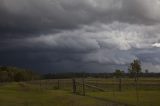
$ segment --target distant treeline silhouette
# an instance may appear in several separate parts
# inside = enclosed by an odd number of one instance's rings
[[[4,82],[19,81],[25,81],[37,79],[39,78],[39,76],[31,71],[15,67],[4,66],[0,66],[0,82]]]
[[[89,77],[96,78],[111,78],[119,76],[117,72],[120,72],[116,70],[115,72],[111,73],[94,73],[78,72],[74,72],[58,73],[50,73],[41,75],[33,72],[33,71],[28,70],[15,67],[5,66],[0,66],[0,82],[7,82],[18,81],[16,82],[21,81],[25,81],[41,79],[56,79],[73,78],[83,78],[81,77],[85,78]],[[155,73],[147,72],[141,73],[143,72],[139,73],[139,77],[160,77],[160,73]],[[123,72],[123,74],[122,72],[120,76],[121,78],[124,77],[128,77],[133,78],[134,76],[134,74],[128,72],[128,73]]]
[[[88,77],[97,78],[110,78],[117,77],[116,73],[115,72],[111,73],[82,73],[84,72],[80,73],[82,72],[76,73],[71,72],[67,73],[52,73],[44,74],[43,77],[45,79],[56,79],[71,78],[80,78],[84,77],[84,78]],[[141,73],[140,72],[139,77],[160,77],[160,73]],[[128,77],[132,78],[134,77],[132,73],[122,73],[124,74],[120,77]]]

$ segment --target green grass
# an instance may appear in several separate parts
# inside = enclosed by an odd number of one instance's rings
[[[11,83],[13,84],[9,84],[0,87],[0,106],[106,106],[107,102],[102,101],[87,97],[82,96],[74,95],[70,92],[63,91],[59,90],[44,90],[37,88],[39,87],[29,85],[24,83]]]
[[[112,101],[129,104],[133,105],[144,106],[160,106],[160,78],[140,78],[138,84],[138,91],[139,99],[137,102],[136,89],[134,79],[130,79],[126,78],[124,79],[122,79],[122,92],[119,92],[118,89],[118,80],[114,79],[97,79],[100,81],[96,81],[96,79],[93,79],[89,80],[90,84],[94,84],[103,88],[107,91],[105,92],[93,92],[89,91],[88,94],[88,95],[92,97],[96,97],[107,100]]]
[[[101,92],[97,90],[90,88],[86,87],[86,92],[87,96],[73,95],[72,92],[72,80],[70,79],[61,79],[59,80],[60,84],[60,89],[57,89],[58,81],[58,79],[50,80],[35,81],[19,83],[9,83],[4,85],[4,84],[0,86],[0,106],[111,106],[115,103],[126,104],[141,106],[160,106],[160,78],[140,78],[138,84],[138,88],[139,99],[138,103],[136,97],[135,84],[134,79],[132,79],[126,78],[122,79],[122,92],[118,92],[118,81],[119,80],[110,78],[111,79],[97,78],[88,78],[84,81],[88,84],[97,86],[104,89],[105,91],[106,92]],[[77,88],[78,94],[82,94],[82,86],[77,85]],[[81,82],[82,80],[80,79],[76,79],[76,81]]]
[[[111,101],[113,101],[123,103],[134,105],[143,106],[160,106],[160,91],[140,91],[138,92],[139,96],[139,99],[137,103],[136,92],[134,91],[124,91],[122,92],[92,92],[87,95],[89,95],[93,97],[96,97],[104,99]]]

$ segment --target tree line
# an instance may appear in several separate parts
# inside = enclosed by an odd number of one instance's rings
[[[87,77],[100,78],[114,78],[112,77],[120,78],[124,77],[135,78],[135,81],[138,80],[138,77],[160,77],[160,73],[153,73],[148,71],[150,70],[146,69],[145,69],[143,73],[142,71],[141,64],[140,60],[136,59],[137,60],[133,60],[133,62],[129,64],[128,69],[128,71],[126,72],[120,69],[116,69],[115,72],[109,73],[92,73],[80,72],[76,73],[72,72],[64,73],[52,73],[44,74],[43,77],[45,79],[52,79],[67,78],[80,78],[85,77],[83,78]]]
[[[94,73],[78,72],[79,73],[75,72],[59,73],[51,73],[40,75],[32,71],[15,67],[4,66],[0,66],[0,82],[4,82],[19,81],[25,81],[39,79],[56,79],[73,78],[84,78],[88,77],[99,78],[112,78],[114,77],[119,78],[126,77],[135,78],[135,81],[138,80],[138,77],[160,77],[160,73],[154,73],[148,72],[150,71],[146,69],[143,73],[142,71],[141,64],[139,60],[134,60],[133,62],[129,64],[128,68],[128,72],[122,71],[124,70],[116,69],[115,72],[109,73]]]
[[[31,71],[15,67],[4,66],[0,66],[0,82],[5,82],[20,81],[25,81],[37,79],[39,78],[39,75],[34,73]]]

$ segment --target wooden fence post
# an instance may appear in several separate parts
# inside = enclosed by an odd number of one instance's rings
[[[74,79],[72,79],[73,91],[74,95],[76,92],[76,80]]]
[[[57,89],[60,89],[60,81],[58,79],[57,85]]]
[[[137,102],[137,106],[139,106],[139,97],[138,84],[138,80],[136,80],[135,84],[136,82],[136,96]]]
[[[113,76],[113,97],[115,97],[115,78]]]
[[[119,78],[119,90],[121,93],[122,89],[122,80],[123,79]]]
[[[48,80],[46,80],[45,83],[45,88],[48,89]]]
[[[42,89],[42,81],[40,79],[39,83],[40,81],[40,89]]]
[[[85,96],[85,82],[83,77],[82,82],[83,92],[83,96]]]

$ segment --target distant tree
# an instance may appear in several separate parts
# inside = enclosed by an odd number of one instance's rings
[[[8,73],[5,71],[0,71],[0,82],[7,82],[9,80]]]
[[[147,69],[145,69],[145,74],[148,74],[149,72],[149,70]]]
[[[4,82],[19,81],[25,81],[35,79],[39,79],[39,75],[37,74],[35,74],[31,71],[18,68],[14,67],[2,66],[0,66],[0,82]]]
[[[1,66],[0,69],[0,71],[7,71],[8,70],[7,66]]]
[[[128,70],[132,77],[133,75],[135,77],[135,81],[139,80],[138,79],[138,76],[141,71],[141,64],[139,60],[134,60],[130,65],[128,69]]]
[[[19,72],[15,74],[14,79],[16,81],[23,81],[24,79],[24,75],[20,72]]]
[[[138,76],[141,71],[141,65],[140,61],[136,59],[137,60],[135,60],[130,64],[129,69],[130,74],[134,74],[135,81],[136,91],[137,104],[137,106],[139,102],[139,98],[138,87]]]
[[[114,74],[119,81],[119,88],[118,86],[120,92],[121,90],[122,92],[122,78],[124,74],[124,71],[122,71],[118,69],[116,70],[115,70]]]
[[[115,78],[120,78],[124,75],[124,71],[122,71],[118,69],[116,71],[115,69],[114,75],[117,77]]]

